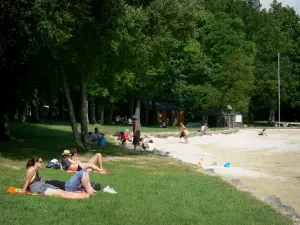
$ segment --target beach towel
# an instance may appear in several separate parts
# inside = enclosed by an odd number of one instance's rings
[[[33,193],[29,191],[25,192],[26,193],[22,192],[23,189],[22,188],[18,188],[13,186],[10,186],[7,191],[8,192],[12,194],[23,194],[27,195],[42,196],[47,196],[43,194]],[[83,194],[86,192],[80,191],[76,191],[76,193]]]
[[[44,194],[30,193],[32,192],[28,191],[24,193],[22,188],[18,188],[13,186],[10,186],[7,191],[8,192],[12,194],[20,194],[33,195],[44,196]]]

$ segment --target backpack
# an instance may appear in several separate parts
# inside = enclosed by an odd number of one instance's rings
[[[60,169],[60,162],[59,164],[58,160],[52,160],[48,162],[46,166],[46,168]]]

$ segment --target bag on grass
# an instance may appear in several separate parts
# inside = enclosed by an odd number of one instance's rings
[[[47,163],[46,168],[49,168],[60,169],[60,164],[58,160],[57,159],[53,159],[51,160]]]

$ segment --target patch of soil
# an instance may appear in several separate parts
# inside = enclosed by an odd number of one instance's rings
[[[4,167],[11,168],[16,170],[20,170],[22,168],[15,166],[11,165],[6,163],[0,162],[0,167]]]

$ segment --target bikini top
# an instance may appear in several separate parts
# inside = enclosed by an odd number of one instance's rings
[[[41,178],[38,171],[37,170],[34,176],[33,176],[30,182],[30,184],[33,183],[40,181],[41,181]]]

